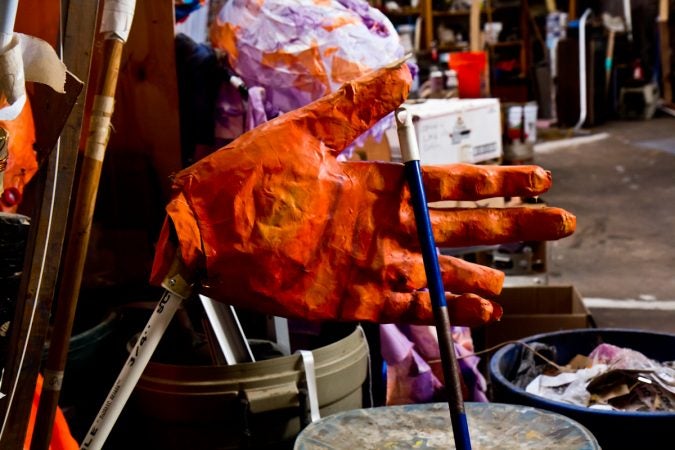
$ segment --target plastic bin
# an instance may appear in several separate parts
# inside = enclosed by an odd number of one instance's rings
[[[309,401],[306,394],[302,358],[298,353],[259,361],[226,366],[169,364],[150,361],[135,389],[131,406],[136,414],[130,433],[144,434],[135,439],[143,448],[160,448],[164,450],[219,450],[243,448],[277,450],[290,448],[305,422]],[[368,347],[364,334],[357,329],[347,336],[328,345],[313,350],[318,400],[321,416],[327,416],[342,411],[363,407],[363,384],[367,377],[368,363]]]
[[[487,61],[485,52],[456,52],[450,54],[449,65],[450,69],[455,70],[457,74],[459,98],[480,98],[482,95],[482,83]]]
[[[418,404],[390,406],[341,412],[312,423],[300,433],[295,443],[294,450],[332,450],[355,449],[361,450],[408,449],[446,450],[455,448],[447,403]],[[597,441],[587,429],[578,423],[564,416],[535,408],[517,405],[466,402],[465,407],[472,447],[478,449],[541,449],[600,450]]]
[[[489,362],[489,373],[492,384],[493,401],[531,406],[562,414],[582,424],[594,434],[603,450],[631,448],[635,449],[664,448],[672,438],[672,430],[675,425],[675,412],[633,412],[596,410],[555,401],[531,394],[513,384],[511,374],[520,358],[523,347],[515,344],[509,344],[496,352]],[[675,360],[675,335],[627,329],[578,329],[535,335],[521,340],[526,343],[539,342],[555,346],[557,353],[557,363],[565,364],[577,354],[588,355],[599,343],[607,343],[639,351],[648,357],[658,361],[668,361]]]
[[[534,156],[534,146],[537,140],[537,128],[536,124],[538,111],[538,106],[535,102],[530,102],[525,104],[507,103],[503,105],[505,138],[504,147],[504,159],[510,163],[522,163],[531,161]]]

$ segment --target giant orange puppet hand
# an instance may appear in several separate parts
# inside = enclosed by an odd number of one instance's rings
[[[411,205],[402,164],[379,162],[339,162],[335,156],[369,127],[404,102],[412,79],[406,65],[393,68],[382,69],[343,86],[339,91],[254,129],[222,149],[174,176],[174,196],[167,208],[168,218],[162,231],[152,274],[153,283],[160,283],[174,254],[172,234],[177,238],[179,253],[187,270],[198,279],[200,292],[216,300],[274,315],[319,320],[360,320],[382,322],[434,323]],[[526,240],[547,240],[560,238],[574,232],[575,217],[558,208],[437,210],[430,212],[438,246],[466,246]],[[549,189],[551,174],[538,167],[452,165],[423,168],[428,201],[454,199],[469,200],[498,196],[534,196]],[[500,306],[484,298],[499,294],[503,280],[502,272],[442,255],[440,261],[452,324],[474,326],[500,318]]]

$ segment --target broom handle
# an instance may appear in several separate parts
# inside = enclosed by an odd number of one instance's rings
[[[80,170],[75,207],[73,212],[68,244],[63,262],[62,275],[54,319],[54,326],[47,360],[44,372],[44,382],[37,413],[31,446],[31,450],[48,450],[51,439],[53,424],[60,393],[82,278],[102,167],[109,136],[120,64],[125,38],[113,33],[105,41],[103,56],[103,75],[96,90],[91,113],[83,161]],[[106,7],[114,7],[116,2],[106,0]]]
[[[63,262],[62,278],[60,286],[48,356],[44,372],[44,382],[39,404],[31,446],[31,450],[48,450],[51,439],[52,428],[60,394],[69,345],[84,268],[103,160],[109,135],[109,129],[123,44],[120,39],[110,39],[105,41],[104,59],[107,63],[101,88],[94,98],[84,156],[80,172],[75,207],[73,213],[68,245]]]
[[[455,445],[457,450],[470,450],[471,446],[467,420],[464,408],[461,386],[459,366],[456,358],[450,323],[435,242],[432,230],[420,166],[420,156],[411,113],[404,108],[399,108],[396,115],[400,145],[406,179],[410,189],[412,203],[424,264],[427,281],[438,337],[441,360]]]

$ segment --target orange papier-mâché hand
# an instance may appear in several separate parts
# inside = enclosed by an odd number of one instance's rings
[[[377,70],[304,107],[285,114],[246,133],[232,143],[177,174],[173,181],[174,196],[167,207],[168,217],[160,237],[151,282],[160,284],[177,249],[188,272],[194,275],[199,291],[215,300],[273,315],[306,319],[433,324],[433,316],[411,202],[402,164],[376,161],[346,162],[336,158],[354,139],[405,101],[412,79],[406,64]],[[554,240],[573,233],[576,218],[560,208],[432,209],[430,213],[437,246],[458,247],[532,240]],[[427,201],[468,200],[505,196],[536,196],[551,187],[551,174],[537,166],[482,166],[459,164],[422,167]],[[441,254],[440,261],[450,318],[454,325],[477,326],[499,319],[502,311],[498,304],[488,299],[500,294],[504,276],[500,271]]]

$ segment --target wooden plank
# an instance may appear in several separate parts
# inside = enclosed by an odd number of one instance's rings
[[[12,327],[9,353],[0,391],[8,395],[0,403],[0,417],[2,421],[0,432],[0,448],[17,449],[23,447],[35,385],[42,355],[57,278],[77,160],[85,92],[80,92],[61,134],[60,151],[52,151],[36,178],[37,192],[43,194],[37,200],[37,206],[32,218],[31,229],[16,312]],[[98,3],[90,0],[70,0],[65,30],[63,59],[70,72],[83,81],[88,79],[93,39],[96,22]]]
[[[112,119],[113,129],[108,146],[109,152],[126,151],[149,155],[152,164],[158,175],[164,199],[168,201],[170,190],[170,175],[181,169],[181,151],[178,88],[176,69],[174,37],[174,9],[173,2],[164,0],[137,2],[134,20],[127,44],[125,46],[121,64],[116,97],[116,113]]]
[[[56,49],[57,45],[60,26],[58,18],[60,14],[61,5],[59,0],[20,0],[18,4],[17,14],[15,24],[15,30],[41,39],[49,43]]]
[[[36,140],[34,146],[40,164],[46,163],[48,157],[62,133],[75,104],[85,84],[72,74],[68,72],[65,87],[66,95],[58,94],[46,85],[34,84],[31,97],[34,101],[32,105],[34,117],[44,119],[35,121]]]

